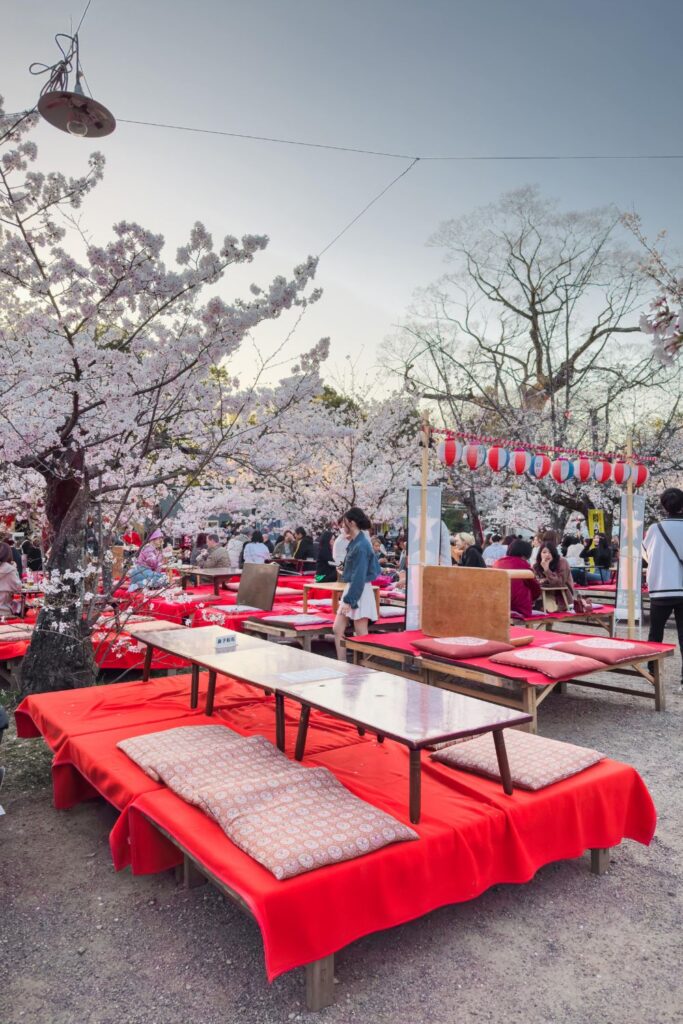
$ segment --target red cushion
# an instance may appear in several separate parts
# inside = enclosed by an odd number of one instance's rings
[[[495,655],[490,660],[495,663],[513,666],[519,668],[526,668],[540,672],[552,679],[570,678],[604,668],[604,663],[587,657],[582,657],[559,650],[553,647],[535,647],[531,646]]]
[[[554,649],[582,657],[587,657],[598,660],[604,664],[611,665],[636,658],[648,659],[654,655],[661,655],[661,649],[656,646],[641,642],[636,643],[626,640],[593,636],[587,636],[586,638],[565,643],[554,644]]]
[[[429,638],[415,640],[413,646],[419,650],[445,659],[464,660],[471,658],[486,657],[503,652],[513,650],[513,646],[507,643],[469,636],[449,636],[451,637]]]

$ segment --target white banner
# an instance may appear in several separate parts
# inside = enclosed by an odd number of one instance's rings
[[[645,496],[641,494],[633,494],[633,534],[631,550],[628,550],[627,507],[627,495],[623,493],[621,501],[620,528],[619,537],[620,543],[615,614],[615,620],[628,620],[628,560],[631,559],[634,597],[635,618],[640,625],[642,619],[642,588],[641,584],[642,566],[642,548],[645,512]]]
[[[406,630],[420,629],[421,582],[420,559],[421,491],[419,486],[408,487],[408,519],[406,577]],[[438,565],[440,557],[441,533],[441,501],[442,487],[430,485],[427,489],[427,503],[425,565]]]

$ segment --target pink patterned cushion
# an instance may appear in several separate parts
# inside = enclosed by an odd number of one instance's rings
[[[484,638],[468,636],[453,636],[414,640],[412,645],[423,652],[431,654],[437,657],[458,660],[480,657],[489,657],[495,654],[513,650],[512,645],[504,642],[488,640]]]
[[[160,781],[157,765],[171,758],[178,760],[201,755],[213,756],[243,737],[225,726],[211,726],[203,725],[179,727],[129,738],[118,742],[117,746],[149,776],[155,781]]]
[[[636,658],[648,659],[653,655],[661,655],[661,650],[657,646],[644,643],[635,643],[619,639],[594,636],[588,636],[579,640],[554,644],[554,649],[579,656],[593,658],[608,665],[612,665]]]
[[[513,785],[519,788],[533,791],[541,789],[567,778],[601,761],[606,756],[598,751],[512,729],[505,729],[504,736]],[[433,760],[453,767],[499,780],[500,776],[492,733],[487,733],[440,751],[432,755]]]
[[[277,879],[282,880],[322,867],[364,855],[393,843],[419,838],[414,831],[386,813],[354,796],[325,768],[305,769],[299,777],[281,778],[277,786],[272,785],[237,802],[229,792],[215,789],[202,794],[202,803],[206,810],[220,825],[234,843],[269,870]]]
[[[493,663],[529,669],[540,672],[552,679],[569,679],[592,671],[604,669],[604,664],[597,660],[560,651],[553,647],[537,646],[528,646],[523,648],[495,655],[490,659]]]

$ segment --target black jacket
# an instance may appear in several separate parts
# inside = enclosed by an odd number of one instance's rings
[[[486,564],[484,560],[481,547],[477,545],[469,546],[462,557],[460,564],[463,567],[467,567],[486,568]]]

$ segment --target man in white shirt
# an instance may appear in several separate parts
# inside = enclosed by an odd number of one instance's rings
[[[347,550],[350,542],[350,538],[344,526],[342,521],[339,521],[340,532],[335,539],[332,549],[333,560],[336,566],[341,566],[345,559]]]
[[[507,546],[502,543],[502,536],[494,533],[490,544],[483,550],[483,557],[487,566],[492,566],[496,560],[507,556]]]

